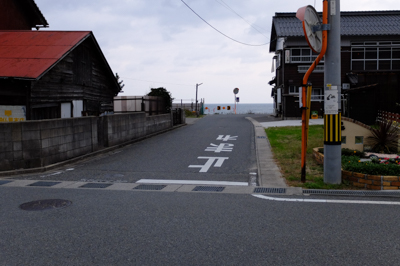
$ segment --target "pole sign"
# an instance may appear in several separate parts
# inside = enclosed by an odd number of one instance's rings
[[[334,115],[338,114],[338,99],[339,95],[338,91],[337,86],[331,86],[331,84],[329,84],[326,86],[330,89],[325,90],[324,95],[324,104],[325,114],[334,114]]]
[[[239,90],[238,88],[235,88],[233,91],[234,94],[238,94]]]

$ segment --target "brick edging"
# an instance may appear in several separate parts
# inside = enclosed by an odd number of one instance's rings
[[[357,120],[346,117],[343,117],[343,115],[341,120],[344,121],[346,121],[354,123],[369,130],[371,129],[371,127],[358,121]]]
[[[373,190],[400,190],[400,177],[398,176],[369,175],[350,171],[342,170],[342,180],[346,180],[350,182],[354,186],[361,188]],[[319,164],[323,164],[324,155],[318,152],[318,148],[313,148],[313,157],[317,162]]]

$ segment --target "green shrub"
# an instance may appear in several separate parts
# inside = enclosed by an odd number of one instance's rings
[[[350,171],[364,174],[375,175],[387,175],[400,176],[400,167],[395,160],[389,160],[384,163],[384,162],[377,160],[369,162],[360,162],[359,157],[355,156],[342,156],[342,168],[347,171]]]
[[[366,154],[362,151],[355,150],[346,148],[343,148],[341,151],[342,156],[353,156],[364,157],[365,155]]]

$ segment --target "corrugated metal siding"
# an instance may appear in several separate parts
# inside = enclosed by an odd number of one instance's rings
[[[36,79],[47,70],[77,44],[83,39],[91,33],[88,31],[77,32],[59,31],[0,31],[0,77],[29,78]]]

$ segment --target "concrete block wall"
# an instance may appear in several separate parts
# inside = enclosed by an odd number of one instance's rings
[[[172,118],[172,114],[162,114],[164,115],[160,115],[150,116],[146,117],[146,134],[151,134],[173,127],[172,122],[173,124]]]
[[[96,150],[96,145],[92,145],[98,143],[97,138],[97,120],[93,117],[84,117],[80,118],[73,118],[49,120],[40,122],[41,130],[41,150],[42,166],[51,164],[76,157],[82,155],[92,152]]]
[[[172,115],[168,114],[146,117],[146,113],[131,113],[127,114],[120,114],[101,117],[87,117],[33,121],[29,121],[10,123],[0,123],[0,171],[14,170],[16,169],[42,167],[49,165],[123,143],[143,137],[173,127]]]
[[[135,113],[121,114],[112,115],[101,117],[103,121],[103,129],[99,129],[104,132],[103,134],[104,144],[103,142],[104,147],[109,147],[142,137],[146,136],[146,115],[143,111],[139,113]]]

